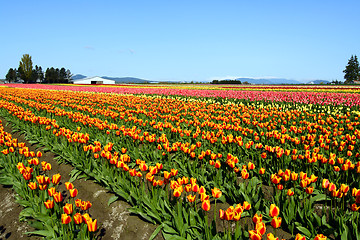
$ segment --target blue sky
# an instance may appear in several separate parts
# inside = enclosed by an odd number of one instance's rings
[[[0,78],[4,78],[10,67],[17,68],[22,55],[28,52],[32,57],[33,63],[43,67],[54,67],[70,69],[73,74],[81,74],[89,76],[137,77],[152,80],[203,81],[233,77],[275,77],[293,79],[303,81],[315,79],[332,80],[343,80],[343,71],[351,55],[360,56],[360,13],[360,1],[334,1],[330,0],[308,1],[275,0],[233,1],[189,0],[117,1],[27,1],[10,1],[0,0],[0,44],[1,48],[0,61]]]

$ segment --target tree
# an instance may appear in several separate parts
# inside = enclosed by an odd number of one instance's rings
[[[69,69],[67,69],[66,72],[66,78],[68,84],[72,79],[73,74],[71,73]]]
[[[19,64],[19,69],[20,67],[22,71],[20,73],[21,78],[27,83],[31,80],[32,76],[33,69],[31,56],[28,54],[24,54],[21,59],[21,60]]]
[[[353,54],[349,60],[348,59],[348,64],[343,72],[345,73],[344,77],[346,85],[347,84],[352,83],[360,78],[360,68],[358,60],[356,54],[354,57]]]
[[[16,69],[10,68],[6,76],[6,80],[10,83],[11,82],[15,82],[15,81],[17,78],[17,74]]]

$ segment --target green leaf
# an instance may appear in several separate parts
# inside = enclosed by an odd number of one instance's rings
[[[147,215],[142,210],[137,208],[138,207],[131,207],[133,208],[129,208],[128,211],[135,214],[139,215],[144,219],[149,222],[156,224],[152,218]]]
[[[48,230],[37,230],[39,231],[27,232],[24,234],[33,234],[42,236],[47,237],[56,237],[52,234],[54,233]]]
[[[77,177],[83,172],[77,169],[73,169],[70,173],[70,175],[69,173],[70,177],[69,182],[72,182],[77,179]]]
[[[118,200],[118,196],[114,195],[115,196],[110,197],[108,201],[108,206],[117,200]]]
[[[298,226],[296,228],[305,235],[310,238],[311,236],[311,234],[309,230],[304,227]]]
[[[164,222],[163,224],[159,225],[152,234],[149,239],[149,240],[153,240],[158,234],[164,226]]]
[[[342,225],[344,226],[344,231],[341,236],[341,240],[347,240],[348,238],[348,227],[346,225]]]
[[[324,194],[319,194],[315,196],[310,198],[310,203],[311,205],[315,202],[326,200],[326,195]]]
[[[185,240],[187,239],[182,237],[177,235],[169,234],[162,232],[164,233],[162,233],[165,240]]]
[[[10,177],[6,176],[2,176],[1,178],[0,176],[0,184],[7,186],[12,186],[13,184],[13,179]]]

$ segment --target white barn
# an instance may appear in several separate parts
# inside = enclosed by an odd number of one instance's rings
[[[106,79],[96,76],[94,77],[90,77],[81,79],[73,80],[72,79],[73,84],[115,84],[115,81],[113,80]]]

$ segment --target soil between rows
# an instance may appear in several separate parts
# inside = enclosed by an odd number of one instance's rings
[[[91,202],[92,206],[90,210],[92,217],[98,219],[98,225],[100,233],[100,239],[106,240],[109,239],[133,240],[138,239],[148,239],[156,228],[157,226],[151,223],[144,221],[137,216],[130,213],[127,209],[131,207],[128,203],[119,200],[113,203],[109,206],[107,205],[109,198],[114,195],[107,190],[90,180],[79,179],[73,182],[74,186],[78,189],[78,194],[77,198]],[[19,240],[26,239],[41,239],[37,236],[23,235],[26,232],[35,230],[23,222],[19,222],[19,214],[23,208],[15,202],[15,194],[12,189],[1,185],[0,188],[0,240],[5,239],[15,239]],[[51,152],[44,152],[41,147],[30,144],[24,137],[18,133],[13,133],[13,138],[17,138],[19,142],[25,142],[27,147],[32,151],[42,151],[43,155],[40,160],[49,162],[52,166],[50,176],[57,173],[61,173],[61,182],[64,183],[70,179],[69,173],[72,171],[73,167],[67,164],[58,164],[54,157],[57,157]],[[6,131],[12,133],[11,125],[3,118],[0,117]],[[61,184],[60,190],[66,193],[64,184]],[[155,239],[163,239],[160,232]]]

